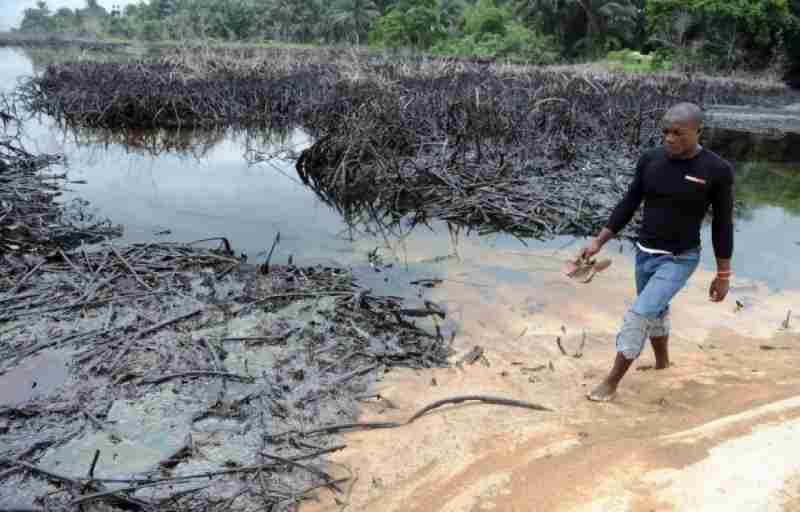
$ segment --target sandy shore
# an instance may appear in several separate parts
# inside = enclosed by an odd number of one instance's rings
[[[350,448],[334,456],[335,463],[356,477],[344,496],[324,495],[303,509],[307,512],[327,510],[378,511],[535,511],[800,510],[800,461],[788,455],[800,449],[800,380],[795,369],[800,361],[799,330],[781,328],[788,309],[800,302],[798,292],[775,293],[758,283],[736,280],[725,304],[710,304],[706,293],[712,274],[700,269],[673,305],[672,368],[665,371],[645,371],[653,356],[648,350],[624,382],[615,403],[593,404],[583,395],[602,378],[613,356],[615,331],[634,294],[631,260],[613,252],[614,265],[589,285],[573,283],[559,274],[566,252],[496,252],[473,248],[454,266],[433,298],[447,305],[461,329],[455,345],[462,355],[477,345],[484,347],[487,362],[441,370],[395,373],[382,383],[378,391],[394,405],[366,405],[362,421],[402,420],[431,401],[450,396],[483,393],[526,400],[552,407],[552,413],[470,404],[439,410],[405,428],[349,434],[345,439]],[[494,266],[519,270],[513,279],[504,280],[488,270]],[[582,358],[572,356],[586,336]],[[559,336],[568,355],[562,355],[555,341]],[[737,299],[744,307],[735,312]]]

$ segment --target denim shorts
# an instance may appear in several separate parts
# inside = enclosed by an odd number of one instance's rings
[[[637,298],[633,305],[624,317],[622,327],[617,337],[617,350],[630,360],[639,358],[648,337],[668,337],[670,328],[669,317],[669,306],[672,299],[687,283],[699,264],[701,251],[699,247],[676,255],[666,254],[651,254],[636,248],[636,276]]]

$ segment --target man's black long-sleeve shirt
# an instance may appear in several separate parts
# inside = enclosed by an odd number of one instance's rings
[[[614,234],[619,233],[632,218],[640,204],[644,201],[643,221],[639,233],[639,241],[642,246],[677,254],[699,246],[701,223],[710,206],[712,207],[712,239],[716,258],[730,259],[733,251],[733,187],[734,177],[731,165],[713,152],[703,149],[692,159],[681,160],[668,158],[664,148],[660,147],[644,154],[638,162],[634,178],[626,195],[613,211],[607,226]]]

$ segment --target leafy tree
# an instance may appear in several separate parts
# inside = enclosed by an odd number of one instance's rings
[[[54,30],[53,21],[51,17],[51,12],[46,2],[41,0],[36,3],[36,7],[25,9],[23,17],[20,26],[20,31],[25,32],[50,32]]]
[[[556,37],[561,43],[564,52],[570,54],[578,52],[592,56],[604,55],[608,50],[635,45],[643,39],[644,27],[644,0],[516,0],[514,6],[517,13],[530,24],[536,26],[545,33]]]
[[[332,15],[332,19],[335,25],[341,32],[344,37],[354,36],[356,42],[365,40],[373,20],[379,17],[380,13],[374,1],[375,0],[338,0],[333,4]]]
[[[674,42],[662,36],[675,24],[676,13],[683,13],[685,44],[691,44],[701,48],[700,55],[707,66],[732,69],[743,64],[749,67],[762,66],[773,58],[777,50],[783,47],[784,38],[792,34],[797,21],[788,0],[648,0],[647,12],[651,33],[658,44],[669,49],[671,42],[674,50]]]
[[[439,43],[435,48],[438,53],[453,54],[468,57],[491,58],[516,56],[531,62],[544,64],[554,62],[556,53],[552,39],[532,30],[514,18],[512,11],[507,7],[498,6],[493,0],[480,0],[475,4],[466,8],[460,22],[461,32],[460,37],[452,37]]]
[[[435,9],[437,17],[436,25],[451,34],[457,29],[458,21],[462,15],[466,6],[463,0],[436,0],[435,4]]]
[[[163,34],[162,25],[155,20],[149,19],[140,23],[138,30],[138,37],[146,41],[157,41],[163,38]]]
[[[441,12],[438,7],[435,0],[417,0],[403,2],[394,7],[389,13],[377,19],[375,25],[369,36],[370,43],[379,46],[396,48],[403,47],[422,49],[427,49],[446,36],[446,29],[442,22]]]
[[[78,31],[78,19],[75,12],[71,9],[67,8],[59,8],[52,16],[52,31],[62,33],[74,33]]]
[[[330,21],[330,2],[326,0],[305,0],[301,2],[294,0],[273,0],[266,7],[266,14],[260,17],[260,32],[278,40],[287,41],[307,42],[319,38],[328,39],[336,32]]]
[[[479,0],[476,4],[466,9],[463,16],[463,30],[467,35],[484,36],[491,34],[501,36],[506,33],[506,25],[511,16],[511,11],[497,7],[494,0]]]

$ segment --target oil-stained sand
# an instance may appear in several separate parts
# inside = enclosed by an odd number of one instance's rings
[[[626,378],[615,402],[608,404],[589,403],[583,394],[605,374],[613,356],[615,331],[634,293],[631,260],[626,256],[610,253],[615,265],[586,286],[561,277],[562,261],[574,251],[491,251],[464,247],[461,264],[450,264],[433,299],[445,304],[462,329],[454,344],[461,354],[480,344],[490,365],[478,363],[460,368],[398,373],[381,383],[379,392],[397,407],[365,406],[363,421],[402,419],[431,400],[460,394],[483,393],[539,402],[556,410],[549,414],[480,405],[464,405],[440,411],[402,429],[351,434],[345,437],[350,449],[333,456],[336,463],[346,465],[357,476],[346,497],[323,496],[304,510],[526,511],[587,510],[730,510],[733,502],[741,510],[797,510],[799,464],[790,454],[800,448],[797,434],[800,398],[763,409],[759,407],[800,395],[800,380],[795,369],[800,358],[798,330],[781,328],[787,312],[800,297],[797,292],[772,293],[762,284],[735,280],[728,300],[720,305],[709,302],[706,291],[713,274],[700,269],[673,305],[672,368],[665,371],[645,371],[653,356],[648,350]],[[528,279],[499,279],[491,268],[517,269]],[[586,333],[582,357],[573,357]],[[568,355],[563,357],[555,340],[559,336]],[[704,430],[689,430],[721,418]],[[427,249],[410,247],[409,255]],[[745,305],[736,312],[735,300]]]

